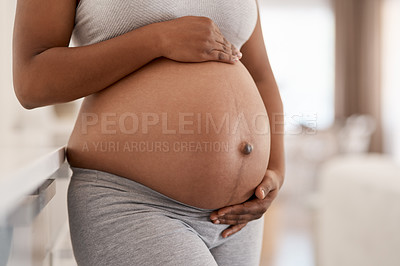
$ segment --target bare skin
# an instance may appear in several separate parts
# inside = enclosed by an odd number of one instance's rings
[[[154,61],[99,93],[86,98],[83,104],[74,130],[68,144],[68,153],[69,163],[73,166],[100,170],[117,174],[141,183],[155,190],[184,203],[202,208],[213,209],[243,202],[250,198],[255,188],[261,181],[266,170],[269,157],[269,126],[265,108],[254,82],[244,66],[238,62],[232,65],[213,62],[190,64],[177,62],[163,58]],[[255,148],[249,155],[242,154],[241,143],[250,143]],[[204,147],[204,143],[213,143]]]
[[[255,82],[268,112],[269,119],[271,127],[271,137],[270,158],[267,170],[261,183],[258,185],[252,198],[244,203],[226,207],[214,212],[210,215],[210,219],[214,222],[232,225],[221,233],[223,237],[227,237],[239,231],[246,226],[247,222],[260,218],[266,212],[273,201],[277,197],[279,189],[283,186],[285,171],[284,148],[284,128],[283,107],[278,87],[271,68],[266,50],[263,38],[259,14],[256,27],[251,37],[242,47],[241,51],[243,54],[241,61],[249,71]]]
[[[112,96],[118,98],[118,90],[132,90],[133,94],[139,92],[131,85],[127,84],[127,80],[133,83],[138,82],[132,73],[140,69],[146,74],[146,69],[168,62],[168,64],[199,63],[198,65],[221,64],[216,69],[222,69],[223,63],[227,67],[220,73],[245,73],[241,67],[245,66],[253,78],[253,82],[247,82],[247,88],[255,85],[267,110],[271,122],[278,121],[273,114],[282,113],[282,107],[278,90],[270,68],[258,23],[257,27],[251,38],[243,47],[243,65],[236,62],[242,55],[222,35],[214,23],[209,19],[201,17],[184,17],[166,22],[151,24],[104,42],[83,47],[69,48],[68,44],[72,33],[76,1],[68,0],[51,2],[43,1],[18,0],[14,36],[14,83],[17,96],[23,106],[29,109],[61,102],[65,102],[91,95],[87,100],[90,111],[104,111],[101,99],[103,95]],[[188,194],[186,190],[195,179],[187,181],[187,187],[180,192],[176,188],[179,182],[166,189],[174,188],[170,194],[175,196],[180,200],[189,202],[199,206],[212,208],[224,204],[229,205],[247,201],[243,204],[235,205],[220,209],[219,215],[225,213],[224,218],[220,217],[217,221],[233,225],[222,235],[237,232],[249,221],[260,217],[266,210],[282,184],[284,175],[283,156],[283,144],[282,135],[271,133],[271,154],[268,166],[261,174],[262,167],[253,172],[258,162],[267,160],[269,147],[263,146],[264,140],[251,139],[252,134],[244,136],[244,140],[255,141],[255,146],[267,152],[245,159],[249,165],[245,172],[250,176],[243,175],[234,177],[225,190],[214,190],[215,201],[206,202]],[[227,157],[230,163],[238,165],[242,155],[238,151]],[[269,200],[247,200],[254,192],[260,198],[263,187]],[[207,181],[205,187],[199,189],[202,193],[210,187]],[[261,110],[260,105],[255,103],[256,108],[253,112]],[[182,110],[168,110],[169,113],[178,113]],[[247,182],[248,187],[242,188],[243,180]],[[149,170],[148,165],[138,172]],[[158,181],[150,178],[155,187]],[[211,172],[216,174],[216,168],[211,167]],[[232,195],[233,186],[238,194]],[[243,138],[234,144],[240,145]],[[226,158],[217,157],[226,163]],[[127,166],[126,174],[132,170]],[[230,66],[234,67],[231,71],[226,68]],[[195,83],[188,83],[188,88]],[[211,216],[212,220],[216,221],[215,216]],[[277,125],[271,124],[273,130]],[[143,87],[143,83],[135,88]],[[232,137],[229,142],[235,142]],[[207,80],[208,84],[213,81]]]
[[[16,94],[21,104],[28,109],[74,100],[100,91],[128,75],[158,57],[165,56],[173,60],[188,62],[196,62],[215,61],[231,63],[238,59],[239,52],[224,38],[216,26],[209,18],[188,16],[171,21],[151,24],[106,41],[82,47],[68,47],[74,24],[75,8],[74,1],[68,0],[54,2],[42,1],[18,0],[14,29],[13,52],[13,64],[14,86]]]

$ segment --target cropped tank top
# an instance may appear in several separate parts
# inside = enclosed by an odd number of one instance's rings
[[[93,44],[113,38],[143,26],[150,24],[169,20],[184,16],[204,16],[213,20],[227,40],[233,44],[239,49],[250,37],[255,27],[257,19],[257,5],[256,0],[81,0],[76,8],[75,23],[71,38],[74,46],[81,46]]]

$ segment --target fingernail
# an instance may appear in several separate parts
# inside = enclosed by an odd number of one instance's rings
[[[225,237],[229,237],[231,234],[232,233],[227,233]]]
[[[262,197],[264,200],[265,196],[265,190],[263,189],[261,189]]]
[[[242,58],[242,54],[239,50],[238,55],[239,56],[237,57]]]
[[[235,62],[239,61],[239,58],[237,56],[233,56],[233,61]]]
[[[216,224],[220,224],[220,221],[218,220],[214,220],[215,225]]]

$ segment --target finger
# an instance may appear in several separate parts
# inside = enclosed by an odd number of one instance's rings
[[[237,214],[229,213],[222,216],[217,217],[216,222],[218,219],[218,223],[233,224],[238,223],[242,223],[245,221],[249,221],[260,218],[268,209],[272,203],[267,201],[268,202],[264,202],[261,204],[254,205],[252,208],[248,209],[247,213],[239,213]]]
[[[225,238],[240,231],[242,229],[248,224],[246,223],[242,224],[240,224],[228,227],[228,228],[223,231],[221,235],[222,235],[223,238]]]
[[[211,49],[211,51],[209,53],[210,59],[216,61],[220,61],[228,63],[233,63],[239,60],[238,57],[234,56],[231,54],[229,54],[222,50],[216,49]]]
[[[265,199],[265,198],[268,194],[273,188],[273,184],[272,186],[271,181],[266,175],[263,180],[257,187],[255,193],[258,199]]]
[[[233,54],[230,46],[228,46],[224,43],[223,43],[216,41],[214,49],[221,50],[227,53],[228,54],[234,55]]]
[[[241,54],[237,48],[226,39],[223,35],[219,33],[217,36],[216,42],[220,44],[226,46],[224,47],[228,47],[232,54],[239,57],[240,60]],[[240,54],[240,58],[239,56]]]
[[[237,56],[238,58],[238,54],[237,52],[232,50],[232,45],[228,43],[217,41],[216,40],[215,47],[217,49],[222,50],[229,54],[234,55],[232,56]]]
[[[218,34],[222,35],[222,34],[218,26],[216,24],[214,28],[215,30]]]
[[[210,220],[216,220],[218,217],[218,211],[220,210],[217,210],[213,211],[210,215]]]
[[[214,29],[217,36],[216,41],[220,43],[224,43],[226,45],[224,46],[230,47],[230,51],[231,50],[233,55],[237,56],[240,59],[242,57],[242,53],[232,44],[227,40],[221,32],[217,25]]]
[[[259,218],[264,212],[260,211],[262,210],[256,210],[258,211],[254,213],[242,214],[238,215],[234,214],[227,214],[218,218],[218,221],[219,219],[221,223],[225,223],[226,221],[230,221],[230,222],[234,221],[238,221],[241,223],[244,221],[250,221]]]
[[[258,199],[252,199],[254,200],[247,201],[241,204],[229,206],[223,208],[218,211],[218,216],[223,216],[227,214],[233,214],[242,215],[250,213],[255,213],[260,208],[260,204],[263,202]]]
[[[231,45],[231,49],[233,54],[237,55],[240,60],[242,57],[242,53],[238,50],[240,49],[237,49],[232,43]]]
[[[228,45],[228,42],[222,34],[217,33],[215,36],[215,41],[222,44]]]
[[[222,209],[219,209],[217,213],[218,217],[221,217],[229,213],[231,214],[234,213],[238,214],[239,213],[246,213],[246,211],[242,203],[237,205],[233,205],[221,208]]]
[[[246,223],[253,220],[260,218],[262,215],[262,213],[260,213],[256,215],[251,214],[243,215],[230,215],[229,217],[225,217],[225,216],[218,219],[219,223],[221,224],[225,224],[234,225]]]
[[[210,215],[210,220],[214,221],[218,219],[220,217],[224,215],[226,210],[228,209],[229,210],[231,206],[227,206],[229,207],[224,207],[220,209],[213,211]]]

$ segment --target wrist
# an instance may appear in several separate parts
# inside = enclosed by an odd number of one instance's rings
[[[168,48],[168,39],[167,32],[165,26],[165,22],[159,22],[157,23],[152,24],[148,25],[151,26],[152,35],[150,43],[152,44],[154,50],[157,57],[167,57]]]
[[[275,174],[272,175],[276,177],[276,181],[279,189],[281,188],[284,182],[285,177],[285,173],[284,169],[271,168],[269,167],[266,172],[271,171]]]
[[[144,49],[150,52],[153,58],[157,58],[163,56],[164,56],[163,45],[163,34],[160,24],[162,23],[154,23],[142,27],[137,30],[142,30],[143,32],[142,36],[146,41],[143,42],[145,45]]]

